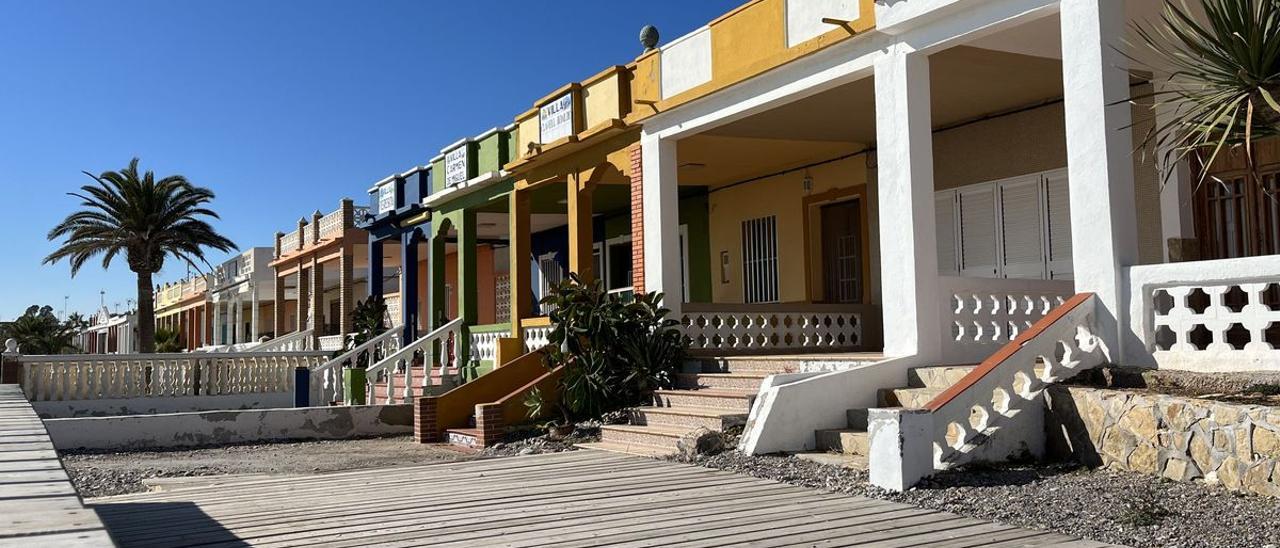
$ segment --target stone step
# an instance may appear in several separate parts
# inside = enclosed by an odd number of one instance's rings
[[[733,357],[705,358],[701,360],[703,373],[753,373],[765,375],[783,373],[794,373],[799,371],[801,361],[791,357],[747,356],[737,356]]]
[[[746,390],[757,391],[768,374],[761,372],[751,372],[749,373],[714,373],[678,374],[676,379],[678,388],[700,388],[723,389]]]
[[[749,413],[755,395],[755,391],[736,390],[705,389],[701,390],[658,390],[654,392],[654,405],[661,407],[700,408],[723,409],[727,413]]]
[[[685,428],[672,426],[640,425],[601,425],[601,442],[626,445],[640,445],[668,449],[673,452],[676,450],[676,442],[691,430]]]
[[[748,415],[744,413],[727,413],[725,409],[692,407],[662,407],[646,406],[630,409],[632,424],[637,425],[671,426],[675,427],[686,428],[691,431],[699,427],[705,427],[712,430],[721,431],[734,426],[745,424]]]
[[[453,445],[470,448],[477,448],[481,447],[481,435],[479,430],[470,428],[466,429],[446,429],[445,441]]]
[[[945,390],[945,388],[894,388],[890,389],[880,389],[879,394],[879,402],[881,407],[900,407],[912,409],[918,409],[923,408],[931,401]]]
[[[977,366],[938,366],[936,367],[923,367],[911,369],[908,373],[908,387],[913,388],[947,388],[957,383]]]
[[[595,450],[639,456],[648,457],[665,457],[675,453],[675,449],[670,447],[665,447],[651,446],[642,444],[609,442],[591,442],[576,444],[576,447],[589,450]]]
[[[797,459],[804,460],[827,466],[837,466],[857,470],[868,470],[869,466],[868,457],[861,455],[857,455],[841,453],[836,453],[813,451],[815,452],[802,452],[793,454]]]
[[[849,429],[824,429],[815,431],[817,449],[823,451],[865,456],[869,455],[869,435],[865,430],[861,431]]]
[[[869,408],[855,408],[846,411],[846,415],[848,428],[854,430],[867,431],[869,422]]]

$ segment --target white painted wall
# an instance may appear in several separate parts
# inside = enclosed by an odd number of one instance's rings
[[[790,48],[840,27],[822,21],[823,17],[856,22],[860,15],[860,0],[786,0],[787,47]]]
[[[703,27],[670,43],[661,48],[661,67],[660,72],[662,97],[666,99],[697,86],[710,81],[712,76],[712,64],[711,31],[710,27]]]
[[[54,445],[58,450],[75,449],[126,450],[187,447],[273,441],[346,439],[411,433],[413,428],[413,404],[342,406],[138,415],[115,417],[69,418],[45,420],[45,424]]]
[[[278,393],[242,394],[205,396],[151,397],[61,401],[38,401],[31,404],[43,418],[93,417],[210,411],[286,407],[292,405],[293,399],[292,391]]]

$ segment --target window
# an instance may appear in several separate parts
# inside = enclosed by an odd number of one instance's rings
[[[991,278],[1047,279],[1068,279],[1072,278],[1070,215],[1066,170],[1048,172],[983,183],[935,193],[939,272],[944,275]]]
[[[605,267],[607,271],[601,278],[605,280],[606,288],[612,292],[624,292],[633,290],[632,270],[633,266],[631,237],[629,235],[612,239],[606,242],[607,258]]]
[[[778,302],[777,243],[777,228],[776,215],[744,221],[742,225],[744,301],[749,304]]]
[[[559,263],[556,260],[556,254],[553,252],[542,255],[538,259],[538,269],[540,281],[539,286],[539,300],[544,297],[550,294],[551,288],[559,284],[563,278],[563,273]],[[539,306],[543,314],[549,314],[552,308],[544,304]]]

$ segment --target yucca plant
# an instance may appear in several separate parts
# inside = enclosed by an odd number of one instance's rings
[[[199,262],[209,266],[204,256],[205,248],[226,252],[237,248],[234,243],[217,232],[207,221],[219,218],[208,206],[215,196],[209,189],[196,186],[179,174],[157,179],[151,170],[141,174],[138,169],[139,160],[135,157],[123,171],[108,171],[98,175],[85,172],[95,182],[69,194],[81,200],[80,209],[68,216],[47,234],[50,241],[65,238],[65,242],[43,260],[47,265],[64,259],[69,261],[73,278],[88,260],[101,256],[102,267],[107,269],[115,258],[122,256],[136,276],[139,350],[143,353],[155,352],[154,298],[152,276],[161,270],[167,257],[171,256],[197,269]]]
[[[1194,158],[1203,168],[1197,189],[1207,180],[1208,166],[1225,153],[1242,151],[1248,167],[1250,184],[1256,189],[1262,188],[1253,154],[1253,143],[1280,134],[1280,27],[1280,0],[1200,0],[1191,5],[1185,0],[1166,0],[1157,22],[1133,24],[1134,40],[1129,41],[1125,54],[1140,66],[1149,69],[1162,85],[1157,91],[1133,97],[1134,101],[1152,99],[1157,109],[1167,109],[1171,116],[1146,136],[1146,144],[1154,142],[1164,153],[1163,161],[1166,166]]]

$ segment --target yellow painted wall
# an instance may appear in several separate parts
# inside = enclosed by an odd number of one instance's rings
[[[583,97],[585,109],[585,130],[595,128],[609,121],[622,118],[620,94],[622,90],[620,83],[622,73],[620,67],[619,70],[610,69],[600,76],[585,84],[583,88]]]
[[[713,303],[743,303],[741,222],[770,215],[777,215],[778,233],[779,295],[781,302],[803,302],[809,300],[806,291],[806,280],[812,269],[806,262],[815,263],[818,258],[811,255],[806,259],[803,180],[805,171],[793,172],[714,191],[709,196],[711,283]],[[808,169],[813,182],[812,194],[820,194],[838,188],[864,187],[868,181],[865,156],[857,156]],[[720,260],[722,250],[729,253],[728,282],[722,283]],[[872,257],[872,271],[878,270],[878,263]],[[815,230],[810,237],[811,241],[819,241]],[[868,210],[874,209],[874,203],[868,203]]]

